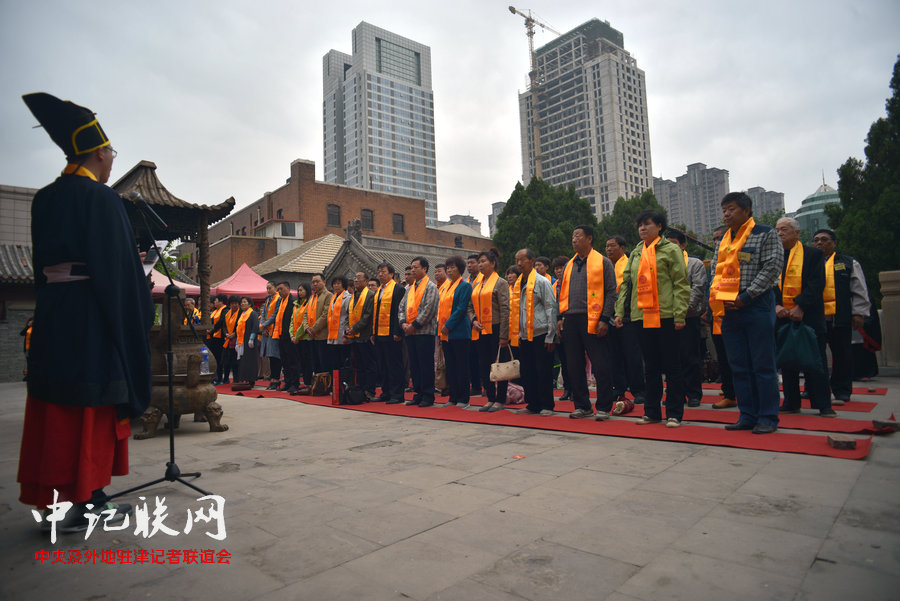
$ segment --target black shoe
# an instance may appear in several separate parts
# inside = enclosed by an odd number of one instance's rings
[[[701,400],[697,398],[690,398],[692,399],[688,399],[687,404],[688,407],[699,407],[701,404]]]
[[[414,388],[412,387],[408,387],[404,389],[404,392],[407,393],[414,392]]]
[[[633,400],[636,406],[637,405],[643,405],[645,402],[645,394],[643,393],[639,393],[637,394],[633,394],[634,399]]]
[[[725,424],[725,430],[733,431],[740,430],[754,430],[755,426],[745,421],[738,421],[737,423],[729,424]]]
[[[488,403],[478,409],[479,412],[488,412],[491,410],[492,404],[493,403]]]
[[[787,408],[783,406],[782,405],[779,409],[779,413],[790,414],[797,414],[801,413],[801,409],[799,408]]]
[[[388,405],[400,404],[405,402],[403,401],[405,400],[397,398],[399,399],[390,399],[384,402]]]
[[[820,410],[819,415],[821,417],[834,418],[838,416],[837,412],[832,409],[822,409],[824,410]]]
[[[778,426],[768,423],[759,423],[752,428],[752,433],[757,434],[767,434],[776,432]]]
[[[419,399],[414,398],[411,400],[403,402],[405,406],[416,406],[420,405],[421,400]]]
[[[272,381],[266,389],[267,390],[277,390],[279,387],[280,381],[276,380]]]
[[[423,408],[428,407],[433,407],[435,403],[433,399],[431,400],[418,402],[418,406]]]
[[[505,409],[505,405],[503,404],[497,403],[499,404],[496,404],[487,411],[491,412],[496,412]]]
[[[288,394],[293,395],[299,395],[300,393],[300,389],[296,387],[292,387],[287,390]]]
[[[566,401],[571,400],[571,396],[570,391],[566,390],[565,390],[563,395],[559,396],[559,400]]]

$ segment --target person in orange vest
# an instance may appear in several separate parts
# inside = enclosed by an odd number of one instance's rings
[[[364,391],[369,400],[375,400],[376,370],[376,363],[374,345],[372,340],[375,293],[368,288],[368,277],[364,271],[359,271],[355,275],[353,284],[354,288],[348,311],[348,327],[345,335],[351,340],[351,360],[357,375],[356,382]]]
[[[222,374],[224,370],[223,358],[225,314],[227,310],[227,295],[223,294],[219,294],[214,297],[213,302],[214,309],[211,313],[211,328],[207,334],[207,346],[212,353],[216,363],[216,370],[213,382],[214,385],[222,384]]]
[[[630,316],[626,311],[622,328],[613,328],[610,332],[610,337],[613,383],[617,401],[625,399],[626,391],[631,392],[634,404],[643,404],[645,397],[645,384],[642,359],[638,337],[637,324],[631,324]],[[627,241],[620,235],[615,235],[608,239],[605,246],[605,254],[614,265],[617,284],[617,295],[627,295],[630,291],[621,289],[625,268],[628,262],[626,251]]]
[[[563,378],[563,394],[559,400],[571,400],[571,390],[565,354],[561,337],[554,352],[554,359],[553,378],[554,388],[558,383],[558,377],[561,371]],[[565,268],[569,260],[569,257],[563,256],[558,256],[552,260],[552,266],[554,274],[554,278],[552,283],[554,294],[558,300],[561,280]]]
[[[437,286],[427,276],[429,261],[420,255],[411,262],[411,274],[414,281],[407,290],[406,297],[400,305],[398,317],[405,337],[408,351],[410,371],[413,383],[414,397],[404,404],[409,405],[417,405],[421,407],[430,407],[434,405],[434,349],[439,296]]]
[[[508,381],[492,382],[490,378],[491,364],[496,361],[499,349],[503,347],[502,360],[509,360],[511,351],[509,344],[509,284],[496,272],[499,261],[497,255],[492,249],[479,254],[479,268],[483,277],[473,291],[468,310],[473,332],[472,352],[477,355],[487,402],[479,411],[494,412],[504,409],[507,398]]]
[[[836,413],[831,406],[826,355],[826,330],[823,293],[825,285],[825,266],[823,253],[819,249],[802,244],[799,239],[800,225],[795,218],[780,218],[776,224],[776,230],[784,250],[784,264],[779,285],[774,289],[775,295],[776,331],[792,322],[801,322],[813,329],[816,335],[820,357],[820,370],[804,371],[805,385],[813,409],[818,409],[821,417],[835,417]],[[781,367],[784,400],[780,409],[781,413],[799,413],[801,406],[799,383],[799,370]]]
[[[373,332],[381,389],[379,400],[389,404],[399,404],[404,402],[404,380],[405,372],[402,360],[402,331],[398,317],[400,304],[404,300],[405,290],[394,279],[395,269],[387,262],[377,265],[377,277],[380,284],[374,299]]]
[[[469,362],[470,344],[472,333],[472,325],[468,315],[468,308],[471,300],[472,286],[461,276],[466,267],[461,256],[456,255],[447,259],[444,267],[448,277],[446,290],[439,300],[438,321],[438,328],[446,364],[446,373],[449,392],[448,406],[455,405],[464,409],[469,408]]]
[[[349,314],[349,304],[352,296],[348,289],[348,279],[343,276],[337,276],[332,279],[332,288],[333,296],[329,304],[327,316],[328,329],[328,336],[327,340],[329,361],[329,371],[347,367],[350,361],[350,340],[345,335],[348,328]]]
[[[307,321],[306,330],[310,345],[313,373],[328,372],[330,362],[327,353],[328,328],[327,317],[333,294],[326,288],[323,274],[318,273],[313,275],[311,280],[312,290],[312,295],[307,305]]]
[[[721,383],[720,400],[712,405],[714,409],[722,409],[737,406],[736,395],[726,348],[722,336],[721,327],[725,309],[720,305],[714,307],[714,303],[710,302],[711,294],[711,288],[708,287],[708,304],[706,320],[709,325],[719,371]],[[713,230],[713,243],[716,247],[729,227],[724,225]],[[711,269],[708,278],[710,285],[714,276],[714,269]],[[715,266],[711,262],[711,267]]]
[[[261,333],[259,347],[263,380],[266,376],[270,381],[267,390],[277,390],[280,385],[282,366],[278,339],[271,336],[274,328],[275,314],[280,298],[276,291],[276,284],[270,281],[266,285],[267,297],[263,303],[259,316]]]
[[[472,351],[469,355],[469,375],[471,386],[470,396],[479,396],[482,394],[483,386],[480,367],[478,363],[478,354]],[[462,275],[473,288],[482,281],[483,276],[480,270],[479,257],[479,253],[473,253],[468,256],[466,260],[466,271]]]
[[[291,325],[294,307],[294,302],[289,282],[283,281],[276,284],[276,291],[278,295],[278,303],[274,315],[275,319],[272,325],[272,339],[277,340],[282,369],[284,373],[284,382],[279,391],[295,394],[299,391],[299,384],[300,370],[298,350],[291,337]]]
[[[572,246],[575,254],[565,266],[559,288],[558,308],[560,316],[556,327],[566,354],[572,398],[575,408],[569,417],[575,419],[592,417],[594,412],[589,395],[586,373],[585,354],[590,360],[596,383],[596,420],[608,420],[615,398],[610,367],[610,353],[608,339],[610,323],[615,311],[616,283],[614,267],[610,260],[593,248],[594,229],[588,225],[577,225],[572,232]]]

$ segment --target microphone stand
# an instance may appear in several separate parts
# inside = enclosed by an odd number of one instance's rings
[[[196,340],[202,343],[193,325],[192,320],[187,314],[183,299],[180,296],[181,289],[175,284],[169,271],[165,260],[158,246],[144,211],[149,210],[156,223],[161,225],[165,231],[169,228],[148,204],[145,208],[141,203],[137,203],[137,207],[145,228],[152,241],[169,283],[165,288],[166,300],[165,312],[167,313],[167,350],[166,354],[168,373],[168,406],[169,412],[167,416],[169,435],[169,460],[163,477],[156,479],[109,496],[108,500],[165,482],[178,482],[206,496],[212,494],[183,479],[187,477],[200,478],[201,472],[182,473],[175,461],[175,444],[174,377],[174,363],[171,302],[173,298],[177,300]]]

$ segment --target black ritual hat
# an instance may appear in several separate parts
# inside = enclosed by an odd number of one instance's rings
[[[109,145],[110,142],[91,110],[68,101],[63,101],[47,93],[24,94],[23,99],[30,110],[57,145],[63,150],[67,157],[72,158],[87,154],[99,148]]]

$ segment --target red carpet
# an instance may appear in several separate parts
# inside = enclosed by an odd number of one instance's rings
[[[623,418],[602,422],[587,419],[573,420],[564,415],[548,417],[519,415],[507,410],[493,413],[485,413],[452,407],[421,408],[416,406],[392,405],[377,402],[353,406],[344,405],[338,408],[389,415],[463,422],[499,425],[591,434],[689,443],[855,459],[865,458],[871,446],[871,437],[857,440],[857,448],[852,450],[838,450],[828,445],[826,436],[785,432],[791,422],[810,425],[814,419],[821,429],[833,424],[835,429],[844,426],[837,422],[851,421],[796,415],[785,416],[781,431],[767,435],[755,435],[748,431],[732,432],[720,428],[690,425],[672,429],[659,425],[637,425],[633,418],[642,414],[636,411]],[[319,406],[332,406],[330,396],[313,397],[305,396],[292,396],[274,391],[252,390],[239,395],[260,398],[282,398]],[[706,414],[720,413],[714,410],[688,409],[685,415],[687,420],[692,419],[690,411]],[[228,385],[217,387],[222,394],[233,394]],[[711,415],[720,423],[725,418]],[[725,410],[734,418],[736,413]]]
[[[863,395],[886,395],[887,391],[887,388],[861,387],[854,387],[852,390],[852,394]],[[721,384],[717,383],[703,383],[702,386],[705,389],[710,389],[721,390]],[[801,386],[801,391],[805,388]]]

